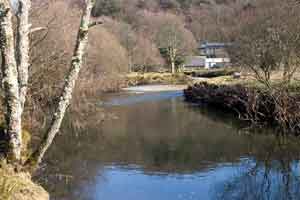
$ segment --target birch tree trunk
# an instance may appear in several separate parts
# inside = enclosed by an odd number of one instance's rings
[[[72,93],[82,65],[83,57],[85,53],[88,40],[88,32],[90,24],[91,11],[93,6],[92,0],[85,0],[86,6],[83,13],[81,20],[80,27],[78,32],[76,44],[72,60],[70,69],[67,75],[61,96],[49,128],[46,134],[39,147],[33,154],[30,159],[26,163],[26,165],[34,165],[36,166],[41,163],[43,157],[45,153],[52,143],[56,135],[59,131],[63,118],[72,98]]]
[[[3,77],[6,111],[5,115],[7,123],[7,128],[6,130],[9,137],[9,158],[13,161],[19,161],[21,157],[22,142],[21,123],[21,106],[19,94],[18,71],[15,56],[14,37],[12,19],[12,14],[8,0],[0,0],[0,44],[2,60],[2,64],[1,68]]]
[[[29,14],[31,5],[31,1],[29,0],[19,0],[16,17],[17,15],[17,23],[16,44],[16,57],[18,73],[19,88],[19,92],[21,105],[21,112],[23,112],[26,99],[29,73],[28,74],[29,66],[29,36],[31,24],[30,26],[29,21]]]
[[[176,72],[176,68],[175,64],[176,60],[176,52],[177,52],[175,48],[176,47],[170,46],[169,49],[169,54],[171,65],[171,70],[172,74],[175,74]]]
[[[171,62],[171,73],[174,74],[175,74],[175,61],[173,59]]]

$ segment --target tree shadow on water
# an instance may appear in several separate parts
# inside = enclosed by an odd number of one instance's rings
[[[265,144],[272,148],[267,151],[255,156],[252,160],[249,160],[241,165],[241,166],[233,176],[229,179],[216,185],[212,192],[214,195],[212,199],[233,200],[292,200],[299,199],[300,193],[300,173],[299,150],[299,146],[297,141],[292,141],[288,138],[278,137],[273,144]]]

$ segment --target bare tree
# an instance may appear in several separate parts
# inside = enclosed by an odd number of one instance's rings
[[[273,1],[267,0],[256,6],[256,10],[250,15],[246,16],[243,20],[243,25],[241,23],[237,32],[234,32],[235,36],[232,36],[234,45],[230,50],[233,60],[239,65],[251,70],[254,74],[256,79],[267,87],[271,88],[271,76],[274,71],[281,71],[282,75],[280,79],[276,81],[281,83],[279,88],[285,87],[290,83],[295,73],[300,67],[300,26],[299,22],[300,18],[299,12],[299,5],[295,0],[283,1],[276,1],[275,5]]]
[[[190,31],[186,30],[183,24],[178,21],[169,20],[165,20],[165,22],[159,25],[159,29],[156,35],[156,42],[162,54],[162,55],[166,57],[169,64],[171,64],[171,72],[174,74],[176,71],[176,62],[181,61],[184,55],[184,54],[188,52],[188,50],[193,50],[195,46],[194,44],[196,43],[193,36]]]
[[[72,98],[72,93],[75,87],[75,84],[79,74],[82,64],[83,58],[86,48],[88,40],[88,31],[90,27],[90,22],[91,12],[93,5],[90,0],[86,0],[86,7],[82,16],[80,27],[78,32],[76,44],[73,57],[71,63],[71,67],[66,78],[64,87],[58,104],[49,128],[41,144],[37,150],[33,154],[29,161],[38,164],[41,162],[44,155],[47,150],[52,143],[55,137],[59,130],[64,116],[67,108],[69,105]]]
[[[131,25],[114,20],[105,20],[105,25],[110,31],[116,35],[119,40],[121,45],[127,50],[127,55],[129,62],[129,71],[142,71],[144,72],[148,70],[152,70],[156,67],[163,65],[163,60],[161,56],[159,51],[154,43],[152,43],[148,35],[140,31],[136,28],[134,29]]]
[[[168,60],[171,65],[171,72],[174,74],[176,72],[175,63],[176,60],[180,54],[180,50],[183,40],[183,38],[176,25],[174,24],[164,24],[158,34],[157,39],[160,48],[162,53],[167,55]]]
[[[130,25],[126,23],[119,22],[112,20],[111,19],[109,23],[105,23],[107,24],[107,28],[117,36],[121,44],[126,50],[128,55],[129,61],[129,72],[131,72],[133,68],[134,62],[133,64],[134,53],[136,49],[137,42],[137,38],[136,34],[131,25]]]
[[[7,127],[6,131],[9,137],[9,142],[10,144],[9,151],[12,157],[7,159],[12,162],[21,162],[22,136],[21,121],[26,95],[28,78],[29,56],[29,35],[31,30],[37,30],[35,29],[30,29],[29,18],[30,0],[20,0],[17,5],[17,14],[16,46],[14,35],[12,17],[13,15],[12,8],[8,0],[0,0],[0,22],[1,24],[0,33],[2,65],[1,67],[5,89],[5,98]],[[88,35],[89,29],[95,25],[100,24],[100,22],[90,22],[91,12],[93,5],[93,0],[85,0],[85,4],[79,28],[75,47],[69,71],[65,80],[65,83],[49,128],[46,133],[45,137],[39,147],[27,161],[25,164],[34,164],[38,165],[42,160],[45,153],[53,141],[60,128],[63,118],[72,98],[72,94],[81,68],[88,41]]]
[[[268,102],[266,99],[258,101],[267,109],[271,108],[268,103],[272,103],[272,116],[276,122],[283,131],[298,132],[300,120],[298,109],[299,111],[299,106],[297,102],[297,98],[293,93],[290,86],[295,80],[295,74],[300,68],[300,24],[299,3],[294,0],[281,1],[279,0],[266,0],[257,2],[255,8],[248,16],[244,16],[243,23],[240,23],[236,33],[234,31],[233,44],[229,49],[233,62],[254,74],[255,79],[262,84],[264,91],[269,98]],[[251,106],[255,109],[255,114],[260,112],[255,108],[258,106]],[[253,105],[257,105],[256,101]]]
[[[159,67],[163,66],[164,62],[164,61],[156,45],[149,40],[143,33],[140,33],[137,37],[137,44],[136,49],[134,53],[134,60],[135,70],[144,72],[149,71],[154,71],[159,69]]]

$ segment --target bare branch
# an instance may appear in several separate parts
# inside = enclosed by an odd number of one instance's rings
[[[36,32],[43,31],[49,29],[46,27],[37,27],[35,28],[34,28],[30,30],[30,34],[32,34]]]
[[[58,103],[49,128],[42,142],[38,148],[33,154],[26,162],[26,165],[34,165],[35,168],[42,160],[44,155],[52,143],[59,130],[66,111],[69,105],[72,98],[72,94],[81,68],[82,67],[83,57],[86,51],[86,47],[88,42],[88,33],[90,21],[92,7],[93,5],[92,0],[85,0],[86,4],[81,20],[80,26],[78,31],[76,44],[69,71],[66,78],[62,93],[59,99],[61,100]]]
[[[45,40],[49,33],[49,29],[50,25],[54,22],[57,17],[55,16],[53,17],[49,20],[47,24],[43,30],[39,30],[42,31],[46,32],[44,34],[44,35],[32,44],[31,45],[30,49],[32,49],[40,43]]]
[[[91,22],[88,27],[91,28],[95,26],[103,24],[103,22],[101,21],[94,21],[96,22]]]

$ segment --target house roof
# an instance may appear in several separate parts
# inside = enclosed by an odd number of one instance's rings
[[[184,65],[187,67],[195,67],[204,66],[205,64],[205,58],[204,58],[200,56],[191,56],[187,57]]]

